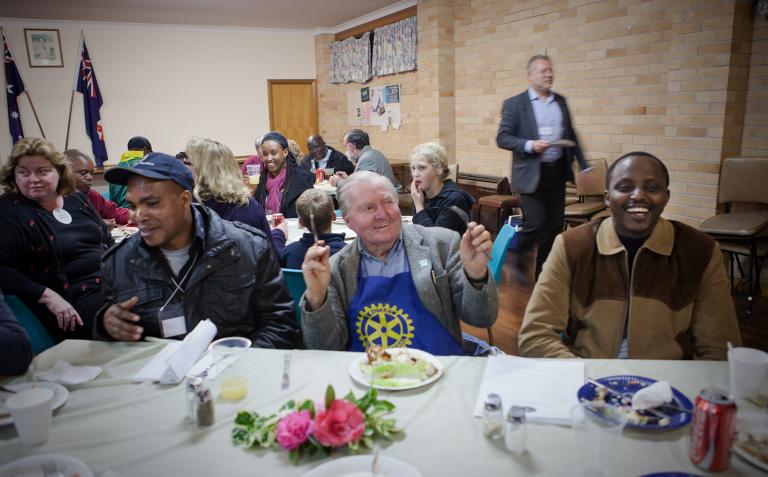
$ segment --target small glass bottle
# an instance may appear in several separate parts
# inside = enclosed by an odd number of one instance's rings
[[[500,396],[496,394],[489,394],[484,402],[483,419],[483,427],[485,435],[493,439],[500,439],[504,434],[504,426],[502,402]]]
[[[206,427],[212,425],[214,421],[214,405],[213,396],[209,382],[204,377],[198,376],[190,376],[187,381],[186,393],[187,403],[187,413],[192,419],[196,421],[199,427]]]
[[[508,450],[515,455],[522,455],[526,450],[526,423],[525,414],[528,408],[517,406],[512,406],[508,412],[505,435],[505,444]]]

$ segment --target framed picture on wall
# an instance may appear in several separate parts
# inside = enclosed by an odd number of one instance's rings
[[[30,67],[63,67],[63,63],[59,33],[58,29],[24,29],[27,50]]]

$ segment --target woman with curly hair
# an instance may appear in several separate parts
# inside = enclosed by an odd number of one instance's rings
[[[287,227],[285,223],[271,231],[264,210],[251,194],[249,188],[243,183],[236,160],[231,150],[225,145],[209,138],[193,138],[187,144],[185,153],[195,178],[194,194],[198,201],[213,210],[223,219],[245,223],[261,230],[270,238],[278,255],[284,249],[287,233]]]
[[[75,178],[63,155],[47,139],[25,138],[17,142],[0,169],[0,183],[7,192],[0,199],[0,284],[4,293],[18,296],[34,313],[54,339],[91,338],[94,317],[102,306],[100,260],[105,249],[114,243],[104,223],[92,206],[81,194],[75,193]]]

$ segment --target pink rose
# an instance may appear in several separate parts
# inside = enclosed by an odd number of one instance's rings
[[[341,399],[332,401],[329,410],[318,412],[315,422],[316,427],[314,434],[320,443],[326,446],[339,447],[346,445],[347,443],[356,441],[362,437],[365,429],[364,420],[364,415],[357,406],[346,400]]]
[[[310,412],[305,410],[292,413],[286,416],[278,422],[276,429],[276,438],[279,444],[284,448],[290,450],[297,448],[306,441],[308,437],[315,429],[315,425],[311,418]]]

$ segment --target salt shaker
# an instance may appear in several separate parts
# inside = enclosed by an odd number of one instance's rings
[[[526,430],[525,413],[531,408],[516,406],[512,406],[509,411],[507,417],[505,437],[505,444],[508,450],[515,455],[522,455],[526,449]]]
[[[496,394],[489,394],[484,402],[483,421],[484,435],[493,439],[500,439],[504,434],[503,410],[500,396]]]
[[[213,396],[209,382],[204,377],[198,376],[190,376],[187,381],[186,394],[188,415],[197,422],[199,427],[206,427],[212,425],[214,421],[214,405]]]

